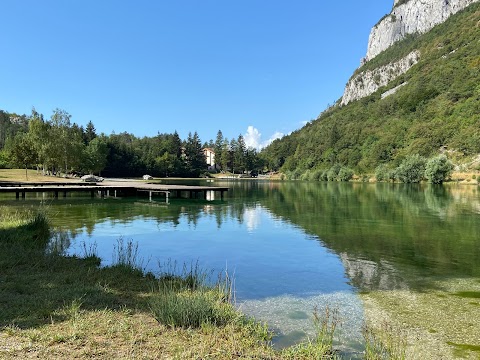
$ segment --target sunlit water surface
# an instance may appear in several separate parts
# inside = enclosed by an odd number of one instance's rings
[[[138,244],[138,260],[145,270],[156,273],[170,261],[180,264],[199,264],[201,268],[225,272],[234,277],[237,305],[243,312],[267,323],[277,334],[273,342],[279,347],[294,344],[314,334],[312,316],[315,308],[321,313],[327,307],[338,310],[341,324],[336,337],[336,346],[355,359],[362,350],[363,307],[357,292],[416,288],[429,286],[429,280],[444,276],[471,277],[479,276],[480,260],[474,255],[479,247],[480,205],[478,187],[408,187],[385,184],[279,183],[244,181],[218,184],[232,187],[225,201],[173,200],[167,205],[161,197],[151,202],[144,198],[93,200],[76,196],[46,201],[54,227],[69,234],[66,253],[83,256],[86,250],[94,248],[105,266],[111,264],[115,248],[120,238]],[[39,201],[27,197],[27,201],[7,202],[13,206],[28,206]]]

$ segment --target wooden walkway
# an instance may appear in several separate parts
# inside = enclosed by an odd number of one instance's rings
[[[215,193],[220,193],[220,199],[224,200],[224,193],[228,191],[229,187],[203,186],[173,185],[157,184],[150,184],[141,182],[115,181],[106,181],[108,182],[97,183],[63,182],[57,183],[53,182],[25,183],[10,183],[4,182],[0,183],[0,193],[15,193],[17,199],[22,198],[26,198],[26,193],[53,193],[56,199],[61,193],[65,198],[69,192],[88,192],[92,198],[96,196],[102,197],[133,196],[140,194],[148,194],[150,201],[154,194],[163,194],[168,203],[170,197],[180,198],[185,197],[193,199],[215,200]]]

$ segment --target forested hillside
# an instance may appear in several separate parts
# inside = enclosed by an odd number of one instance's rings
[[[480,153],[480,4],[475,3],[423,35],[411,35],[391,47],[358,69],[354,75],[392,63],[416,50],[420,51],[420,59],[410,70],[369,96],[341,107],[339,99],[336,105],[326,110],[317,118],[299,130],[281,139],[275,141],[260,154],[272,168],[299,174],[317,169],[322,170],[337,166],[349,167],[357,173],[371,173],[382,163],[393,169],[411,155],[417,154],[424,157],[431,157],[443,152],[456,164],[469,164],[474,167],[479,165],[472,160]],[[403,84],[395,93],[382,99],[382,94]]]

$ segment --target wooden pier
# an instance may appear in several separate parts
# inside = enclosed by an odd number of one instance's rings
[[[179,198],[184,197],[191,199],[196,199],[213,200],[216,192],[220,193],[221,200],[224,200],[224,193],[228,191],[229,187],[203,186],[173,185],[157,184],[151,184],[140,182],[122,182],[106,181],[108,182],[96,183],[64,182],[26,183],[0,183],[0,193],[16,193],[16,199],[25,199],[27,193],[53,193],[56,199],[61,195],[65,198],[69,192],[88,192],[92,198],[96,196],[102,197],[133,196],[139,194],[148,194],[150,201],[154,194],[164,194],[167,204],[171,197]]]

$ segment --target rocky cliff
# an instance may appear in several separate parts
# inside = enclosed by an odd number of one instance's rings
[[[381,20],[371,31],[365,60],[368,61],[390,46],[397,41],[403,39],[407,34],[424,33],[428,31],[438,24],[444,22],[447,18],[470,5],[478,0],[395,0],[392,12]]]
[[[468,6],[480,0],[394,0],[394,5],[391,13],[387,15],[371,30],[366,57],[361,61],[364,63],[370,60],[388,48],[396,42],[404,39],[407,34],[426,33],[436,25],[445,21],[452,15],[462,10]],[[350,79],[346,86],[341,105],[345,105],[352,101],[360,99],[373,93],[407,71],[419,61],[421,54],[416,51],[404,58],[380,68],[359,73]]]
[[[355,76],[347,83],[344,94],[342,98],[341,104],[345,105],[352,101],[369,95],[375,92],[381,87],[387,85],[392,80],[408,71],[410,68],[418,62],[420,58],[420,54],[418,51],[414,51],[398,61],[375,69],[362,72]],[[388,95],[392,94],[394,92],[389,92]]]

